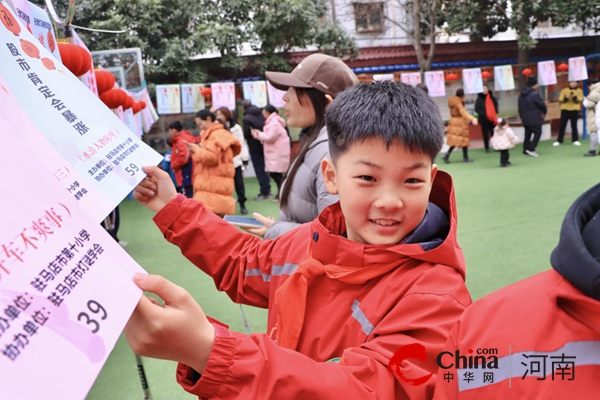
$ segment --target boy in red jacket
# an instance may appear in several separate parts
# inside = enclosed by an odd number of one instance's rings
[[[143,296],[124,333],[136,354],[179,361],[177,379],[184,389],[201,398],[240,399],[423,399],[432,397],[436,371],[435,356],[442,350],[451,327],[471,301],[465,285],[465,262],[456,240],[456,211],[451,177],[432,164],[444,141],[444,126],[437,107],[422,90],[395,82],[362,83],[340,94],[326,111],[331,159],[323,160],[322,171],[328,192],[339,195],[341,201],[325,209],[314,222],[303,225],[274,240],[265,241],[242,232],[206,210],[202,204],[176,194],[168,175],[154,167],[145,168],[148,178],[135,189],[134,198],[157,213],[155,221],[168,240],[178,246],[186,257],[215,280],[218,289],[226,292],[234,302],[269,308],[268,333],[248,335],[229,331],[225,325],[206,317],[190,295],[183,289],[158,276],[136,275],[135,280],[142,289],[157,294],[165,300],[164,306]],[[394,354],[405,345],[422,347],[424,357],[416,355],[393,366],[395,376],[387,369]]]
[[[553,268],[497,291],[475,302],[462,316],[452,331],[440,360],[441,366],[435,392],[435,400],[522,399],[532,400],[559,399],[595,400],[599,398],[600,385],[600,185],[596,185],[577,199],[567,212],[562,226],[559,243],[549,259]],[[474,358],[470,366],[467,358],[460,360],[454,356],[459,352],[468,358],[472,349],[472,357],[484,354],[485,368],[479,360],[476,368]]]

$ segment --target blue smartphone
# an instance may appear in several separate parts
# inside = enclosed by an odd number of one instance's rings
[[[225,215],[224,220],[230,224],[244,228],[254,228],[263,227],[264,225],[260,222],[254,218],[248,217],[244,217],[232,215]]]

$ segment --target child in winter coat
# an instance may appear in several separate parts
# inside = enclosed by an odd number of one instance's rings
[[[494,129],[494,134],[491,140],[492,147],[496,150],[500,152],[500,167],[506,167],[512,164],[509,159],[509,149],[513,148],[519,141],[518,138],[509,126],[507,120],[503,118],[498,120],[498,125]]]
[[[135,354],[179,361],[177,380],[184,389],[200,398],[229,400],[238,399],[431,399],[437,370],[436,357],[443,349],[451,327],[471,302],[465,283],[465,260],[456,238],[457,218],[452,179],[432,162],[444,143],[444,126],[437,106],[422,90],[397,82],[362,83],[345,90],[327,107],[327,127],[331,157],[322,161],[320,171],[329,194],[339,194],[339,202],[326,207],[314,221],[306,223],[271,241],[244,233],[206,210],[204,204],[176,193],[167,174],[155,167],[143,167],[148,176],[135,188],[134,197],[157,215],[153,218],[167,240],[178,246],[190,261],[213,278],[217,286],[235,302],[269,309],[267,332],[249,335],[229,330],[226,325],[207,317],[189,292],[159,276],[138,274],[133,278],[141,288],[166,300],[163,306],[143,295],[124,332]]]

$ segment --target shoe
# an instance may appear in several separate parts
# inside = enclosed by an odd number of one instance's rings
[[[589,151],[588,153],[584,154],[584,157],[592,157],[596,156],[596,152],[594,151]]]
[[[537,157],[535,158],[539,157],[539,154],[534,151],[527,150],[526,149],[525,154],[530,156],[533,157]]]
[[[557,141],[553,143],[553,146],[556,147],[561,145],[561,143]]]
[[[507,166],[510,166],[511,164],[510,160],[509,162],[508,160],[506,163]]]
[[[240,204],[240,212],[242,215],[246,215],[248,214],[248,210],[246,209],[245,204]]]
[[[272,194],[270,193],[267,195],[260,194],[254,198],[254,201],[259,201],[272,199]]]
[[[463,158],[463,162],[468,163],[472,162],[475,160],[468,158]]]
[[[449,164],[450,162],[449,158],[449,154],[447,154],[443,156],[442,159],[446,164]]]
[[[274,202],[279,202],[279,192],[277,195],[271,198],[271,201]]]
[[[578,141],[574,141],[572,144],[575,146],[581,146],[581,143]]]
[[[488,147],[486,150],[486,153],[491,153],[490,149]]]
[[[128,242],[124,241],[119,241],[118,244],[123,248],[125,248],[128,244]]]
[[[502,163],[501,165],[500,163],[500,167],[507,167],[509,164]]]

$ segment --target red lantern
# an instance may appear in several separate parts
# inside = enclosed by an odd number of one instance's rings
[[[137,103],[139,103],[141,108],[140,107],[140,111],[146,108],[147,106],[146,102],[142,100],[141,100]]]
[[[134,103],[133,97],[126,95],[126,98],[123,104],[122,105],[124,110],[127,110],[133,107]]]
[[[77,46],[82,58],[83,62],[82,68],[79,72],[81,73],[77,76],[79,76],[83,75],[91,70],[92,65],[92,61],[91,54],[81,46]]]
[[[141,110],[141,106],[139,102],[140,101],[134,101],[132,108],[133,113],[136,114]]]
[[[522,71],[522,75],[527,76],[531,75],[533,73],[531,69],[527,68]]]
[[[458,75],[454,73],[451,73],[446,75],[446,81],[450,82],[455,81],[458,79]]]
[[[122,105],[126,101],[127,95],[123,90],[119,89],[110,89],[100,95],[100,99],[108,108],[115,109]]]
[[[108,71],[104,70],[96,70],[95,72],[98,91],[99,95],[113,88],[116,80],[113,74]]]
[[[58,46],[62,61],[66,68],[70,70],[75,76],[81,76],[90,70],[91,66],[91,55],[83,48],[75,44],[65,43],[59,43]]]
[[[482,74],[482,78],[485,79],[489,79],[491,77],[491,73],[488,71],[483,71]]]
[[[568,64],[564,63],[562,63],[557,66],[558,71],[563,72],[564,72],[568,71],[569,67]]]
[[[209,96],[213,93],[212,92],[211,88],[204,88],[203,90],[202,88],[201,95],[207,97],[205,96]]]

